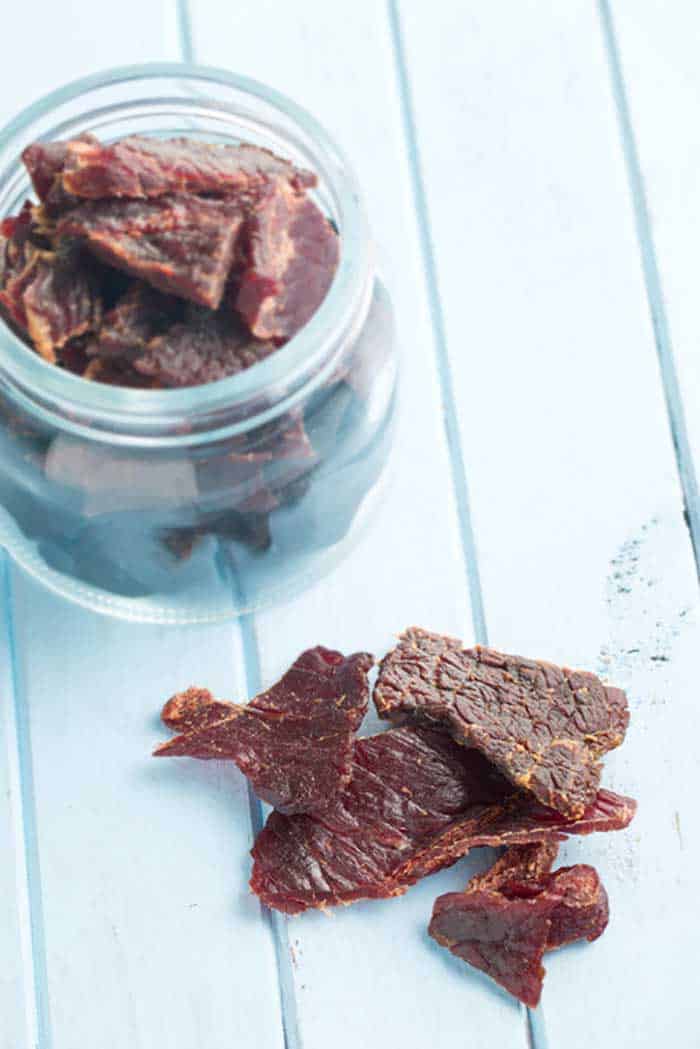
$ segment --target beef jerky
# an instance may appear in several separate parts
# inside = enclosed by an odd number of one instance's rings
[[[539,1003],[545,971],[541,961],[546,951],[580,939],[594,940],[602,934],[608,923],[608,899],[596,871],[588,865],[578,865],[550,872],[554,858],[552,847],[545,845],[534,845],[509,849],[490,871],[471,880],[464,892],[443,894],[435,903],[429,929],[430,935],[454,954],[484,972],[528,1006],[534,1007]]]
[[[144,351],[149,341],[157,334],[162,332],[178,319],[181,312],[181,303],[172,296],[168,296],[140,281],[135,281],[109,312],[105,315],[96,338],[90,345],[88,352],[91,356],[133,358]]]
[[[341,795],[321,815],[287,816],[272,812],[255,843],[251,889],[269,906],[291,914],[367,898],[382,898],[400,895],[419,879],[456,862],[472,848],[482,845],[523,844],[535,841],[560,841],[568,835],[620,829],[628,825],[634,814],[635,802],[602,789],[580,819],[570,820],[513,787],[477,750],[461,747],[440,731],[406,726],[355,742],[350,781]]]
[[[137,371],[156,380],[162,387],[186,387],[214,381],[237,373],[248,368],[262,360],[276,349],[272,343],[255,340],[226,309],[215,313],[191,311],[188,319],[175,325],[165,333],[150,340],[141,356],[136,359],[134,365]]]
[[[485,648],[464,649],[459,641],[412,627],[400,639],[400,644],[383,659],[373,697],[380,716],[398,720],[411,716],[428,723],[442,723],[459,743],[480,749],[515,785],[531,792],[539,801],[571,818],[578,818],[595,797],[600,778],[600,756],[622,743],[629,718],[624,691],[604,685],[595,675],[504,654]]]
[[[156,748],[156,756],[185,756],[233,760],[250,781],[257,795],[284,813],[318,813],[329,806],[350,777],[353,737],[363,717],[369,698],[368,672],[374,660],[367,652],[344,658],[340,653],[319,647],[304,652],[277,684],[244,706],[219,703],[203,690],[191,690],[168,701],[162,716],[170,727],[182,730],[180,735]]]
[[[102,308],[98,289],[87,268],[75,253],[65,256],[58,254],[41,253],[35,257],[30,279],[27,283],[22,296],[28,333],[39,353],[49,361],[55,361],[55,351],[70,340],[96,329],[100,323]]]
[[[0,302],[9,316],[22,330],[26,331],[38,353],[50,362],[56,362],[56,351],[71,340],[93,330],[99,325],[101,316],[101,301],[97,285],[79,252],[72,244],[64,245],[59,253],[40,250],[29,241],[25,241],[17,251],[13,272],[6,272],[6,279],[0,295]]]
[[[70,235],[80,237],[95,255],[108,264],[144,280],[158,289],[214,309],[220,304],[227,278],[232,265],[243,220],[242,212],[235,204],[225,201],[173,195],[150,201],[112,200],[86,202],[70,211],[59,220],[56,230],[59,236]]]
[[[273,422],[257,428],[255,432],[232,446],[227,451],[197,464],[197,476],[200,492],[226,492],[231,506],[239,511],[266,513],[274,510],[285,496],[287,487],[297,482],[313,468],[319,459],[305,430],[302,412],[295,409]]]
[[[63,188],[61,177],[69,152],[69,143],[64,141],[46,143],[37,142],[30,145],[22,152],[22,158],[38,197],[44,204],[48,216],[54,215],[75,203],[75,198]],[[75,141],[86,145],[91,144],[95,145],[99,141],[92,135],[87,133],[78,137]]]
[[[250,144],[234,145],[214,144],[186,138],[160,139],[131,136],[112,144],[102,145],[96,142],[73,141],[67,144],[67,157],[62,172],[62,185],[67,192],[86,198],[153,198],[175,192],[227,196],[254,202],[272,181],[283,180],[298,191],[316,184],[316,177],[310,172],[301,170],[267,150]]]
[[[326,296],[337,267],[339,255],[338,236],[317,206],[307,197],[298,195],[287,185],[280,183],[256,210],[246,227],[248,262],[236,291],[235,306],[253,334],[261,339],[288,340],[308,322]]]

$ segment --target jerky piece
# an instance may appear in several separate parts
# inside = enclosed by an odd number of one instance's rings
[[[133,357],[144,350],[149,340],[178,319],[181,305],[177,299],[162,293],[142,282],[135,281],[105,316],[97,336],[88,351],[91,356],[110,357]]]
[[[260,338],[289,339],[307,323],[325,298],[336,270],[339,256],[338,236],[317,206],[308,198],[297,194],[287,185],[280,183],[256,211],[247,226],[249,263],[240,280],[234,305],[254,335]]]
[[[491,870],[472,879],[464,892],[443,894],[435,903],[429,929],[430,935],[454,954],[484,972],[527,1005],[534,1007],[539,1003],[545,971],[542,962],[545,951],[582,939],[594,940],[603,933],[608,921],[608,899],[596,871],[587,865],[579,865],[549,873],[554,859],[551,846],[534,845],[507,850]]]
[[[63,189],[78,196],[88,198],[152,198],[175,192],[205,193],[209,195],[230,195],[254,201],[273,181],[284,179],[297,190],[316,185],[317,179],[311,172],[301,170],[267,150],[250,144],[222,145],[181,138],[167,140],[131,136],[109,145],[74,141],[67,144],[67,158],[62,175]]]
[[[28,332],[38,352],[49,361],[55,362],[55,351],[72,339],[94,330],[100,325],[102,307],[97,286],[77,253],[72,251],[69,255],[44,253],[35,256],[31,274],[22,296]]]
[[[595,797],[600,778],[600,756],[622,743],[629,718],[624,691],[604,685],[595,675],[508,655],[484,648],[464,649],[459,641],[412,627],[400,639],[400,644],[383,659],[373,697],[380,717],[401,719],[411,715],[427,722],[444,724],[458,742],[480,749],[514,784],[529,791],[544,804],[572,818],[579,817]]]
[[[603,790],[581,819],[570,821],[512,786],[478,751],[461,747],[444,734],[429,729],[407,726],[355,741],[350,783],[323,814],[291,817],[272,812],[254,845],[251,889],[269,906],[291,914],[367,898],[382,898],[401,895],[420,878],[452,864],[475,846],[563,840],[567,835],[625,828],[634,815],[635,802]]]
[[[27,242],[22,246],[21,255],[24,266],[6,281],[0,296],[0,302],[12,320],[27,333],[39,354],[52,363],[56,361],[56,350],[62,347],[70,340],[93,330],[99,325],[102,307],[96,283],[75,247],[69,245],[59,252],[42,251]],[[21,262],[18,250],[17,265]]]
[[[69,142],[57,141],[47,143],[39,142],[31,144],[22,152],[22,159],[27,169],[38,197],[44,204],[49,215],[53,215],[75,202],[75,198],[64,190],[60,179],[69,151]],[[92,135],[87,133],[78,137],[75,141],[87,144],[97,144],[98,140]]]
[[[81,237],[96,256],[109,264],[146,281],[157,288],[214,309],[218,308],[233,260],[243,219],[241,210],[231,202],[184,196],[168,196],[152,201],[111,200],[86,202],[73,209],[60,219],[57,226],[57,234]]]
[[[204,690],[191,690],[170,700],[162,714],[168,725],[185,731],[155,750],[156,756],[179,755],[203,758],[231,758],[249,779],[258,795],[284,813],[320,812],[331,804],[350,776],[353,737],[366,711],[369,695],[367,675],[374,661],[368,653],[358,653],[346,658],[338,652],[319,647],[304,652],[278,683],[245,706],[218,703]]]
[[[205,311],[198,313],[191,311],[187,320],[174,326],[167,332],[152,339],[141,356],[136,359],[134,365],[137,371],[156,380],[158,385],[165,387],[186,387],[214,381],[237,373],[248,368],[262,360],[276,349],[272,343],[255,340],[227,310],[215,312]]]

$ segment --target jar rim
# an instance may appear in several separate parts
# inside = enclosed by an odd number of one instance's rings
[[[167,436],[148,436],[186,417],[214,419],[214,428],[206,428],[206,440],[219,438],[223,433],[216,421],[232,410],[263,396],[265,392],[326,360],[342,329],[351,327],[358,311],[366,310],[369,300],[371,259],[367,222],[354,172],[342,150],[314,116],[282,93],[254,79],[215,67],[174,62],[156,62],[115,67],[71,81],[33,102],[0,129],[0,154],[11,152],[10,160],[0,172],[0,188],[7,180],[18,155],[12,144],[35,122],[90,91],[136,81],[169,78],[185,83],[214,84],[228,87],[269,105],[313,142],[314,157],[331,190],[337,208],[342,240],[339,263],[326,297],[307,324],[280,349],[251,368],[217,381],[179,389],[151,390],[113,386],[83,379],[44,360],[4,325],[0,381],[9,379],[22,402],[38,403],[40,414],[47,415],[46,404],[60,405],[61,413],[74,411],[87,416],[96,426],[82,424],[61,414],[58,426],[94,438],[126,428],[126,441],[162,445],[187,443],[192,434],[167,432]],[[226,427],[226,434],[251,425],[251,418],[243,425]],[[206,106],[207,100],[197,95],[197,105]],[[222,102],[215,102],[216,112],[222,112]]]

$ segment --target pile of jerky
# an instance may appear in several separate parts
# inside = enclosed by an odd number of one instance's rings
[[[559,843],[569,836],[626,828],[635,813],[636,802],[600,787],[601,756],[621,744],[630,718],[625,694],[592,675],[481,648],[465,649],[458,640],[411,627],[381,663],[373,697],[379,715],[395,723],[390,730],[359,740],[355,736],[368,705],[373,657],[365,652],[347,657],[320,647],[304,652],[277,684],[244,706],[217,700],[205,689],[192,688],[172,698],[163,709],[163,722],[178,735],[156,748],[156,754],[233,760],[249,779],[258,796],[275,807],[254,845],[251,887],[265,904],[289,914],[367,899],[399,896],[420,878],[451,865],[477,846],[506,846],[493,868],[471,880],[463,892],[442,895],[435,904],[428,931],[440,945],[484,972],[530,1007],[539,1002],[544,974],[544,952],[577,940],[595,940],[607,926],[609,901],[595,869],[583,864],[553,870]]]
[[[213,381],[248,368],[279,348],[307,323],[326,295],[339,261],[338,234],[307,194],[317,178],[254,144],[224,145],[180,138],[165,140],[133,136],[105,145],[88,133],[72,141],[32,144],[22,155],[40,203],[26,201],[19,214],[0,223],[0,313],[17,334],[47,360],[86,378],[117,385],[150,388],[184,387]]]

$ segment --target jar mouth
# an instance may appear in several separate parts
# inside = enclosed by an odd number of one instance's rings
[[[32,188],[18,155],[36,139],[66,138],[87,131],[139,128],[158,134],[159,120],[166,130],[208,139],[237,140],[247,134],[319,175],[319,200],[339,228],[340,261],[326,298],[303,329],[272,355],[248,369],[215,382],[180,389],[146,390],[106,385],[80,378],[47,362],[27,346],[3,323],[0,377],[16,400],[54,425],[84,437],[150,445],[198,443],[245,430],[285,410],[332,371],[335,353],[361,326],[371,298],[372,274],[368,228],[355,176],[341,149],[314,116],[281,93],[255,80],[217,68],[179,63],[149,63],[115,68],[75,80],[34,102],[0,130],[0,218],[12,212]]]

